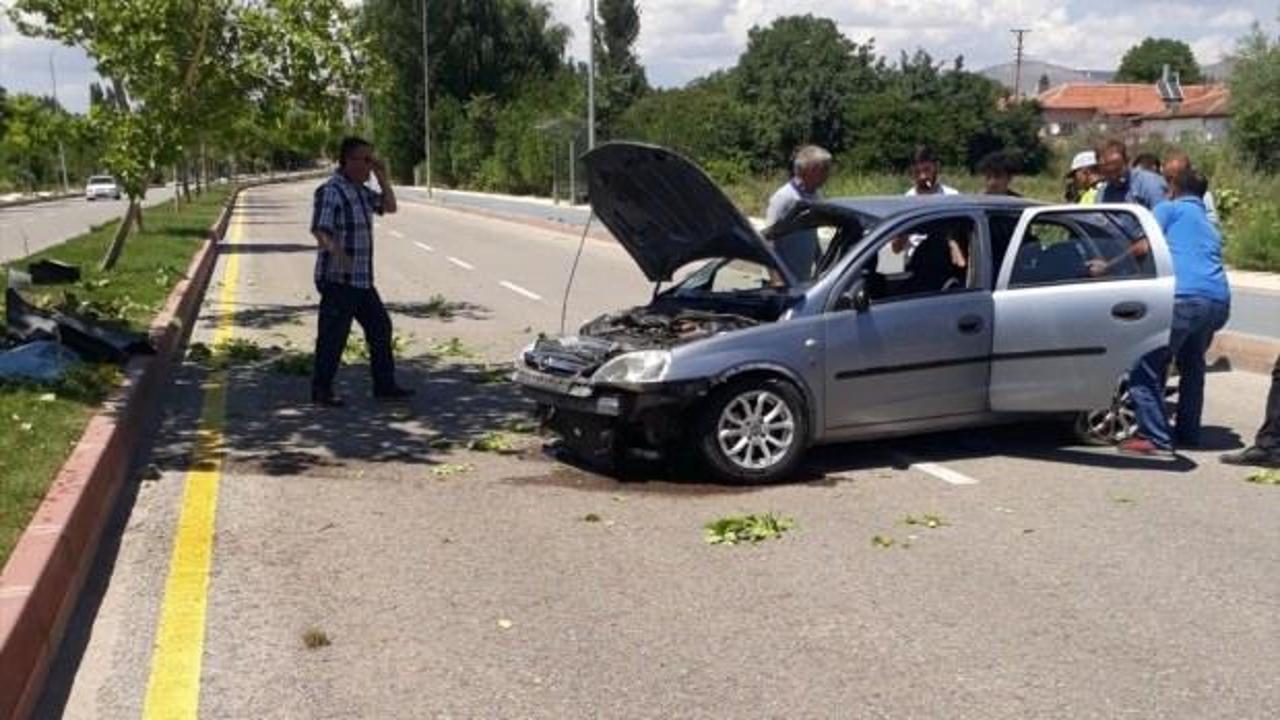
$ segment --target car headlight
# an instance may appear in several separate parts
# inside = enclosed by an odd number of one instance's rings
[[[648,350],[622,354],[608,361],[595,372],[591,379],[591,383],[644,383],[661,381],[665,376],[670,364],[671,352],[663,350]]]

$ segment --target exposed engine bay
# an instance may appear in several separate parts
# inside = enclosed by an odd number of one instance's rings
[[[546,373],[565,376],[588,375],[608,359],[625,352],[654,349],[666,349],[723,333],[745,329],[769,322],[777,318],[780,305],[756,303],[733,307],[756,316],[691,308],[684,303],[660,302],[603,315],[583,325],[578,335],[562,337],[540,337],[524,356],[526,365]]]

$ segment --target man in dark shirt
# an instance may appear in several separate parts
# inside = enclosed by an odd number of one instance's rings
[[[396,199],[382,163],[374,157],[370,143],[350,136],[341,142],[339,167],[331,177],[315,191],[311,231],[319,246],[313,279],[321,296],[312,383],[312,402],[319,405],[337,407],[345,404],[333,393],[333,383],[350,331],[353,318],[361,325],[369,349],[374,398],[392,400],[405,399],[413,394],[412,390],[399,387],[395,382],[391,320],[373,283],[373,214],[394,213],[397,209]],[[371,174],[376,177],[380,193],[366,186]]]

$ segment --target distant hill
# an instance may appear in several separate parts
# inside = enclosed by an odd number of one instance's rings
[[[1029,59],[1023,61],[1020,93],[1027,96],[1039,95],[1039,84],[1041,77],[1047,75],[1050,87],[1069,82],[1094,82],[1098,83],[1109,82],[1114,75],[1114,71],[1086,70],[1075,69],[1051,63]],[[1016,71],[1015,63],[1010,62],[988,67],[977,72],[999,83],[1013,91]]]
[[[1080,83],[1101,83],[1110,82],[1115,75],[1115,71],[1091,70],[1081,70],[1038,60],[1024,60],[1021,81],[1021,93],[1026,96],[1034,96],[1039,94],[1039,82],[1042,75],[1047,75],[1051,87],[1067,82]],[[1010,62],[987,67],[978,71],[982,75],[998,82],[1008,89],[1013,89],[1016,68],[1014,63]],[[1225,82],[1229,79],[1234,63],[1233,58],[1227,58],[1215,63],[1202,66],[1202,72],[1206,79],[1213,82]]]

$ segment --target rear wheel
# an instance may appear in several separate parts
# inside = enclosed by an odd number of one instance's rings
[[[696,448],[701,459],[720,479],[737,484],[763,484],[781,481],[790,476],[798,466],[808,442],[808,417],[801,393],[790,382],[774,377],[753,377],[731,382],[714,392],[703,407],[697,425]]]

